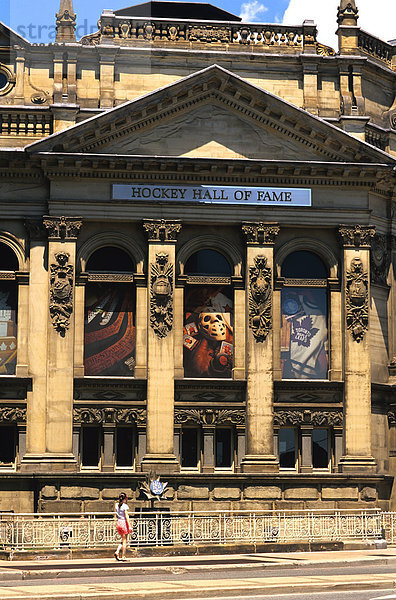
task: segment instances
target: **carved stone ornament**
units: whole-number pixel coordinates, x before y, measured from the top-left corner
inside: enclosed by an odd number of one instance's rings
[[[68,264],[70,253],[62,252],[57,252],[55,256],[56,263],[50,264],[50,304],[49,306],[52,323],[55,329],[64,336],[66,331],[70,325],[70,317],[73,311],[73,276],[74,270],[72,265]]]
[[[375,227],[358,225],[354,226],[345,225],[341,225],[338,230],[339,235],[341,242],[344,247],[352,247],[369,248],[371,245],[371,241],[375,234]]]
[[[73,421],[77,424],[107,423],[122,424],[129,424],[134,423],[137,425],[146,425],[146,409],[114,408],[87,408],[81,407],[73,409]]]
[[[247,244],[252,245],[273,245],[278,234],[279,234],[280,228],[276,223],[250,222],[244,222],[242,225],[242,230],[246,237]]]
[[[391,425],[395,425],[396,423],[396,410],[394,409],[390,409],[387,414],[388,420],[388,424]]]
[[[2,407],[0,410],[0,422],[26,422],[26,415],[27,409],[24,407]]]
[[[161,219],[163,220],[145,220],[143,223],[143,227],[147,234],[149,242],[150,241],[175,242],[177,238],[177,234],[181,231],[182,226],[180,222],[176,221],[168,221]]]
[[[372,283],[379,285],[387,285],[387,276],[391,260],[390,241],[388,235],[376,233],[372,240],[371,265],[370,274]]]
[[[81,219],[78,217],[44,217],[43,223],[48,232],[48,238],[51,240],[73,240],[77,239],[82,223]]]
[[[350,267],[346,272],[346,319],[347,329],[351,331],[352,336],[355,341],[360,342],[368,329],[369,314],[368,291],[368,274],[364,269],[363,264],[360,258],[353,258],[350,263]]]
[[[244,425],[246,419],[245,410],[229,409],[175,409],[175,416],[174,420],[175,424],[196,423],[202,425],[217,425],[225,423],[230,423],[236,425]]]
[[[296,426],[303,425],[311,425],[317,427],[323,427],[342,426],[343,422],[343,411],[330,411],[292,410],[285,410],[283,411],[276,411],[274,415],[274,424],[281,426],[288,426],[292,425]]]
[[[267,259],[263,256],[259,256],[254,259],[254,266],[249,266],[249,326],[257,342],[263,342],[268,335],[272,327],[272,270],[267,266]]]
[[[150,288],[150,324],[159,338],[164,338],[172,328],[173,324],[173,265],[168,262],[169,255],[166,253],[157,253],[155,264],[151,265]]]

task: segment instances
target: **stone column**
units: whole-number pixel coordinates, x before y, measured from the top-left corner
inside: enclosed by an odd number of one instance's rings
[[[371,454],[371,375],[370,352],[369,319],[370,285],[370,244],[375,232],[375,227],[345,225],[339,228],[340,237],[344,250],[344,279],[343,286],[344,308],[344,346],[345,382],[344,405],[344,455],[339,462],[339,470],[343,472],[376,472],[376,463]]]
[[[73,423],[73,387],[74,337],[74,293],[76,250],[76,241],[82,223],[80,218],[46,217],[43,222],[48,231],[49,307],[47,337],[47,384],[46,423],[46,447],[47,461],[55,468],[72,469],[77,467],[73,453],[72,437]]]
[[[14,100],[14,104],[25,105],[25,100],[24,96],[25,94],[24,84],[25,76],[25,49],[17,46],[16,49],[16,78]]]
[[[246,296],[242,277],[238,277],[234,276],[232,279],[234,288],[234,356],[233,379],[245,379],[246,375]]]
[[[114,441],[116,430],[114,423],[103,423],[103,451],[102,472],[109,472],[114,471],[114,448],[115,446]]]
[[[318,115],[318,108],[319,104],[318,99],[318,63],[321,58],[317,55],[306,55],[302,54],[301,57],[303,69],[303,80],[304,102],[304,109],[313,114]]]
[[[99,106],[102,108],[112,108],[114,105],[114,84],[115,62],[118,49],[114,47],[108,48],[98,47],[100,66],[100,93]]]
[[[47,235],[41,221],[30,220],[25,223],[29,238],[30,272],[28,296],[28,364],[29,374],[32,379],[32,390],[27,392],[27,416],[26,453],[21,462],[21,469],[25,471],[39,470],[42,460],[45,455],[46,443],[46,397],[47,375],[46,365],[47,361],[47,354],[48,300],[48,276],[45,259],[47,242]]]
[[[16,279],[18,287],[18,317],[17,340],[17,354],[16,377],[28,377],[29,373],[28,368],[28,347],[29,325],[29,272],[16,272]]]
[[[74,311],[75,315],[74,348],[74,377],[84,377],[84,327],[85,291],[85,287],[89,277],[85,274],[80,274],[78,278],[75,282],[75,292]]]
[[[332,381],[343,381],[343,322],[342,299],[339,280],[335,279],[329,278],[330,304],[330,352],[329,379]]]
[[[241,464],[243,473],[277,472],[279,468],[279,460],[274,454],[274,443],[273,432],[274,424],[273,405],[274,399],[273,376],[273,304],[272,300],[273,288],[273,265],[274,241],[279,232],[279,227],[276,223],[243,223],[242,228],[247,240],[247,265],[246,304],[248,308],[248,321],[246,351],[247,355],[246,427],[246,437],[247,453]]]
[[[215,426],[211,426],[203,425],[203,460],[202,473],[213,473],[215,466]]]
[[[301,425],[300,429],[301,433],[301,473],[308,473],[312,472],[313,468],[312,457],[312,426]]]
[[[178,471],[180,467],[174,453],[174,345],[175,341],[174,320],[175,247],[177,234],[181,231],[181,223],[176,221],[151,220],[144,222],[144,229],[148,235],[149,293],[148,304],[149,320],[147,338],[148,345],[147,394],[147,451],[142,463],[142,470],[155,472],[161,474]]]
[[[135,379],[136,378],[146,379],[147,375],[147,283],[145,275],[140,273],[134,275],[134,279],[136,294],[136,317],[135,321],[136,341],[136,353],[135,358],[136,364],[134,372]]]
[[[246,452],[245,433],[245,427],[243,426],[238,426],[236,427],[237,439],[237,471],[239,472],[241,469],[241,464]]]

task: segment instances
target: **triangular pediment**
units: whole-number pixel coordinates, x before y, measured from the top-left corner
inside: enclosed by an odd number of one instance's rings
[[[234,158],[307,161],[366,162],[393,162],[391,157],[320,119],[253,85],[223,68],[215,65],[151,93],[126,103],[27,147],[29,151],[63,152],[145,156],[167,156],[201,158]]]
[[[30,43],[24,38],[14,31],[4,23],[0,21],[0,47],[6,48],[15,46],[16,44],[23,47],[30,46]]]

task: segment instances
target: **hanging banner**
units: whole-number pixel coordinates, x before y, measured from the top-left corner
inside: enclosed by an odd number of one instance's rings
[[[114,200],[150,201],[173,202],[187,202],[216,204],[218,203],[278,206],[311,207],[311,189],[298,188],[239,187],[223,186],[177,186],[112,184],[112,196]]]

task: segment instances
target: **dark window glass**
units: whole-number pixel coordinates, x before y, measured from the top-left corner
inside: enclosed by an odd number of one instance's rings
[[[7,86],[8,82],[8,78],[5,73],[1,72],[0,73],[0,90],[4,89]]]
[[[133,464],[133,427],[119,427],[116,431],[116,465],[124,467],[131,467]]]
[[[134,263],[127,253],[121,249],[116,247],[103,247],[94,252],[87,261],[86,268],[86,272],[96,272],[109,273],[124,272],[133,273],[135,269]]]
[[[295,439],[295,430],[290,428],[281,428],[279,431],[279,453],[280,467],[285,468],[295,468],[295,458],[296,454]]]
[[[0,428],[0,463],[7,464],[14,463],[16,454],[16,443],[15,445],[16,433],[15,428],[11,426],[5,426]]]
[[[231,429],[216,429],[215,442],[215,463],[216,467],[230,467],[232,463],[231,456]]]
[[[8,246],[6,244],[0,243],[0,271],[18,271],[19,267],[17,258],[13,250]],[[0,83],[0,89],[1,87],[1,81]],[[0,75],[1,78],[1,72]]]
[[[281,272],[282,277],[289,278],[306,278],[310,279],[315,278],[324,279],[328,277],[327,270],[323,262],[316,254],[306,251],[296,251],[286,257],[282,265]]]
[[[181,467],[197,467],[198,463],[198,429],[186,428],[181,430]]]
[[[194,275],[231,275],[231,269],[230,265],[224,256],[220,253],[214,250],[208,249],[201,250],[193,254],[187,261],[184,270],[185,274]]]
[[[99,462],[99,427],[83,427],[81,431],[82,439],[81,462],[83,466],[88,466],[97,467]]]
[[[314,429],[312,432],[312,456],[313,468],[328,468],[329,461],[328,440],[328,429]]]

